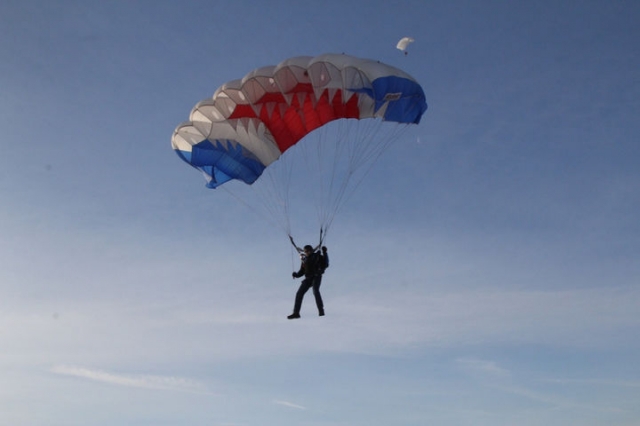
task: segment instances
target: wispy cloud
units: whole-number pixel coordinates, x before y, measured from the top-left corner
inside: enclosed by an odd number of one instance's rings
[[[496,386],[495,388],[507,393],[554,406],[558,408],[569,409],[577,409],[585,411],[617,413],[625,412],[621,408],[613,406],[597,404],[592,404],[570,400],[563,396],[559,395],[544,393],[518,386]]]
[[[607,379],[543,379],[542,382],[551,383],[562,385],[583,385],[606,386],[616,387],[631,388],[640,388],[640,382],[634,381],[606,380]]]
[[[291,408],[302,410],[306,410],[307,408],[303,406],[286,401],[280,400],[274,400],[273,403]]]
[[[501,367],[496,363],[492,361],[482,360],[471,358],[459,358],[455,361],[460,367],[468,371],[477,372],[499,376],[505,376],[509,375],[509,371]]]
[[[117,374],[104,371],[75,366],[57,365],[51,368],[51,372],[55,374],[75,377],[114,385],[146,389],[165,390],[196,393],[210,393],[204,385],[192,380],[178,377],[146,375],[129,375]]]

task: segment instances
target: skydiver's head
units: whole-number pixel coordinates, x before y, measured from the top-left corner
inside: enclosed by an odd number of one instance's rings
[[[311,255],[309,254],[313,253],[313,247],[311,245],[307,245],[305,246],[304,247],[304,251],[307,255]]]

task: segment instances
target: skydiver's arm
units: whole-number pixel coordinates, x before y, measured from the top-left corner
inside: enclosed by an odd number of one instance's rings
[[[289,235],[290,242],[291,242],[294,247],[297,251],[298,253],[302,253],[303,251],[304,250],[297,246],[296,245],[292,237],[292,236]]]
[[[304,263],[302,263],[300,268],[298,272],[293,272],[292,276],[294,277],[292,278],[298,278],[304,275]]]
[[[328,250],[326,246],[322,246],[322,256],[321,254],[324,269],[328,268],[329,266],[329,261]]]

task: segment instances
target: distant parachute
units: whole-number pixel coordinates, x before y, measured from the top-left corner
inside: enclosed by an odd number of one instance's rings
[[[385,148],[398,138],[398,130],[419,122],[427,107],[423,90],[413,78],[401,70],[379,62],[340,54],[326,54],[315,57],[296,57],[285,60],[278,65],[258,68],[241,79],[228,82],[217,89],[212,98],[201,101],[192,110],[189,121],[178,125],[172,136],[172,147],[181,159],[204,174],[209,188],[223,188],[255,210],[254,198],[259,198],[269,219],[291,236],[291,215],[297,217],[294,202],[301,202],[300,219],[308,221],[315,205],[321,232],[325,235],[338,209],[359,183]],[[247,188],[255,189],[255,193],[243,195]]]
[[[400,39],[396,46],[396,48],[404,52],[405,56],[406,55],[408,54],[407,50],[406,50],[409,44],[415,41],[413,38],[409,37],[402,37],[404,38]]]

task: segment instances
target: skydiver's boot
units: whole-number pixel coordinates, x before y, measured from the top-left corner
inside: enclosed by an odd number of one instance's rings
[[[296,313],[293,313],[290,315],[286,317],[290,320],[292,319],[296,319],[300,318],[300,314]]]

